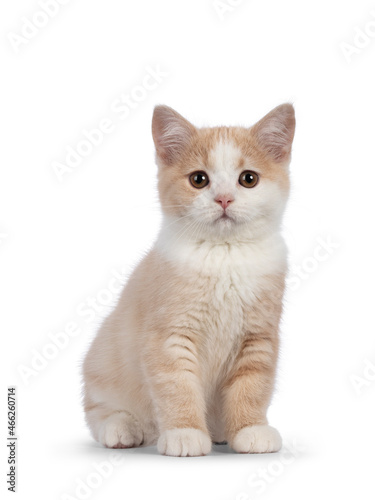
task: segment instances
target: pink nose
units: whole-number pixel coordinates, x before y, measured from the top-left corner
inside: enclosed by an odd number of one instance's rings
[[[225,210],[228,206],[233,200],[227,195],[220,195],[216,197],[215,200],[217,203],[221,204],[222,208]]]

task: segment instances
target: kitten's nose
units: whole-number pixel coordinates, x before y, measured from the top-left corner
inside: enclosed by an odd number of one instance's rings
[[[233,201],[229,195],[220,195],[215,198],[215,201],[221,205],[224,210],[228,207],[229,203],[230,203]]]

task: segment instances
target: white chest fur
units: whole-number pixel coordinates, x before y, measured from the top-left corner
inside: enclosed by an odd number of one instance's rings
[[[164,258],[190,273],[193,271],[195,275],[205,280],[211,280],[215,285],[213,290],[218,299],[224,295],[229,289],[241,296],[245,294],[242,298],[246,301],[246,295],[257,290],[264,276],[274,274],[285,270],[286,264],[286,247],[283,239],[280,234],[276,233],[255,241],[212,242],[208,241],[193,242],[186,239],[175,238],[172,231],[167,233],[162,230],[156,243],[156,247]]]

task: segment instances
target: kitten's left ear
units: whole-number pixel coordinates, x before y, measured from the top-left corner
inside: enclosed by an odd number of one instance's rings
[[[295,130],[295,115],[293,105],[286,103],[275,108],[264,117],[251,128],[252,133],[255,137],[259,146],[263,150],[277,163],[283,163],[289,159]]]
[[[191,123],[170,107],[163,105],[159,105],[155,107],[152,122],[152,132],[157,154],[164,164],[173,164],[178,158],[181,153],[189,144],[191,139],[197,130]]]

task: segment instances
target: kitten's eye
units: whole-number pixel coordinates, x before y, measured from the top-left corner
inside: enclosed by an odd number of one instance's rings
[[[208,185],[209,181],[208,175],[203,171],[198,171],[193,173],[192,173],[189,178],[190,182],[192,186],[198,189],[200,189]]]
[[[239,178],[239,182],[243,187],[248,188],[252,188],[256,186],[259,180],[259,178],[258,174],[252,171],[245,171],[241,173]]]

